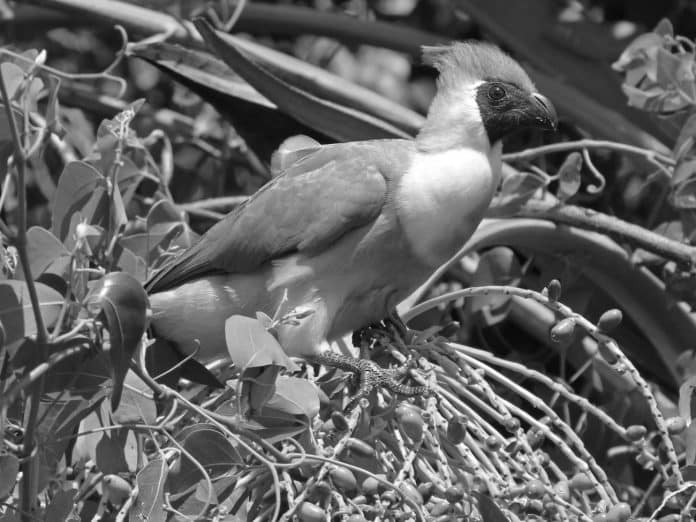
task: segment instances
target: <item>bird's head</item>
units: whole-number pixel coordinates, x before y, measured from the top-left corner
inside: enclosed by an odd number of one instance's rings
[[[489,147],[516,130],[532,127],[555,130],[557,123],[557,117],[554,107],[548,99],[537,92],[533,83],[527,74],[515,60],[494,45],[478,42],[462,42],[440,47],[424,47],[424,61],[439,70],[438,91],[433,101],[425,124],[418,137],[419,146],[425,149],[442,150],[464,146],[474,146]]]

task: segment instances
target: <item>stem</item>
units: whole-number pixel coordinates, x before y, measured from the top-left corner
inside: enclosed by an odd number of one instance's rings
[[[617,238],[676,262],[684,268],[691,268],[696,266],[696,247],[670,239],[662,235],[612,216],[589,209],[573,205],[560,205],[554,202],[546,202],[532,198],[515,215],[515,217],[538,218],[551,220],[555,222],[604,233]]]
[[[501,159],[509,162],[513,161],[526,160],[551,153],[582,149],[607,149],[641,156],[652,162],[661,162],[672,167],[676,165],[676,161],[672,158],[666,155],[647,149],[622,143],[605,140],[584,139],[575,141],[551,144],[533,148],[526,149],[519,152],[504,154]]]
[[[26,185],[25,174],[27,158],[13,113],[11,100],[8,94],[2,70],[0,68],[0,91],[11,133],[14,147],[13,155],[17,174],[18,214],[18,231],[15,240],[15,244],[24,274],[37,329],[36,339],[39,351],[41,362],[46,362],[48,355],[48,335],[40,309],[40,305],[30,266],[27,249]],[[34,453],[35,447],[34,438],[41,395],[44,387],[45,378],[43,374],[33,384],[29,399],[29,411],[26,418],[24,440],[24,449],[27,457],[22,464],[21,502],[22,522],[28,522],[32,520],[37,492],[37,467]],[[29,132],[25,127],[24,132]]]

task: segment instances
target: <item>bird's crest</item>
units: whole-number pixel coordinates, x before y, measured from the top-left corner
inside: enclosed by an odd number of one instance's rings
[[[527,74],[515,60],[496,46],[488,43],[472,41],[468,42],[457,42],[453,44],[444,46],[423,46],[423,62],[436,68],[440,74],[439,81],[442,86],[453,88],[483,80],[489,81],[494,80],[513,83],[525,90],[532,92],[536,90],[533,83]]]

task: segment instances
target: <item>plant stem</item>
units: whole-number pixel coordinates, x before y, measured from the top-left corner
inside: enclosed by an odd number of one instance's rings
[[[551,153],[582,149],[607,149],[641,156],[654,163],[660,162],[668,166],[675,166],[676,162],[672,157],[647,149],[622,143],[605,140],[584,139],[575,141],[558,143],[546,145],[534,148],[530,148],[519,152],[504,154],[502,159],[509,162],[513,161],[526,160]]]
[[[15,120],[11,100],[8,94],[4,77],[0,68],[0,92],[11,132],[14,148],[13,157],[17,174],[18,220],[17,226],[18,231],[14,242],[24,274],[37,329],[36,339],[39,351],[41,362],[46,362],[48,354],[48,334],[44,324],[39,301],[31,270],[27,249],[26,185],[25,176],[27,157]],[[32,520],[37,492],[37,471],[34,439],[40,399],[44,386],[43,374],[32,386],[29,402],[29,411],[26,419],[24,435],[24,449],[27,457],[22,464],[21,509],[23,522],[28,522]],[[29,132],[25,127],[24,134]],[[29,137],[25,136],[28,142]]]
[[[573,205],[560,205],[556,203],[532,199],[516,212],[515,217],[539,218],[580,228],[599,232],[612,236],[676,262],[684,268],[690,269],[696,266],[696,247],[670,239],[662,235],[618,218],[589,209]]]

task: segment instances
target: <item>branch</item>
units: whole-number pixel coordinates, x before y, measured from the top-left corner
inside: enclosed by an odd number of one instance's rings
[[[674,261],[686,269],[693,269],[696,265],[696,247],[670,239],[662,235],[618,218],[589,209],[573,205],[560,205],[556,203],[532,199],[516,212],[515,217],[547,219],[555,222],[603,233],[654,253],[666,259]]]

